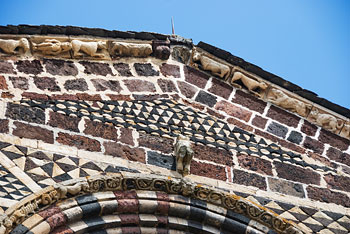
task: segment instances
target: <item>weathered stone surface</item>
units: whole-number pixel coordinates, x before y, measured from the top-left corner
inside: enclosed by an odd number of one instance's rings
[[[113,75],[112,71],[109,65],[110,64],[105,63],[91,62],[85,61],[81,61],[80,64],[81,64],[85,67],[84,72],[87,74],[92,74],[96,75],[107,76],[108,74]]]
[[[81,78],[80,79],[68,80],[64,83],[64,86],[66,90],[75,90],[84,91],[88,90],[88,86],[85,80],[86,79]]]
[[[88,120],[86,118],[85,123],[85,128],[84,133],[90,135],[97,137],[102,137],[100,138],[108,139],[116,141],[118,141],[118,132],[116,128],[112,125],[110,125],[100,122]]]
[[[23,77],[9,77],[9,78],[12,83],[14,88],[18,88],[23,90],[27,90],[29,87],[28,81],[27,78]]]
[[[2,92],[1,95],[2,98],[10,98],[10,99],[14,97],[14,95],[9,92]]]
[[[133,132],[132,129],[124,128],[120,128],[120,137],[119,141],[126,144],[134,146],[134,142],[132,132]]]
[[[100,143],[97,140],[91,139],[90,138],[78,135],[72,135],[65,133],[59,132],[57,137],[56,140],[58,142],[65,145],[77,147],[78,149],[82,149],[90,151],[100,151],[101,149]]]
[[[161,67],[160,66],[160,71],[163,75],[167,77],[167,76],[171,76],[175,78],[179,78],[180,76],[180,70],[179,66],[170,64],[163,63]]]
[[[338,149],[342,150],[346,150],[349,148],[350,144],[350,140],[347,139],[335,134],[323,129],[321,129],[319,137],[318,140],[324,143],[327,143]]]
[[[104,145],[106,152],[105,150],[105,154],[123,158],[128,160],[141,162],[145,163],[145,153],[143,149],[137,148],[131,148],[125,145],[120,144],[115,142],[105,142]]]
[[[215,105],[217,101],[217,97],[215,97],[215,96],[204,91],[200,90],[195,100],[198,102],[200,102],[204,104],[209,106],[210,107],[214,107],[214,105]]]
[[[233,99],[232,98],[232,102],[237,103],[250,109],[258,112],[262,114],[264,111],[266,104],[267,103],[257,98],[251,94],[248,94],[242,91],[238,90],[237,90]]]
[[[122,88],[121,87],[119,83],[119,81],[113,80],[95,79],[93,79],[91,80],[96,89],[96,91],[104,91],[108,89],[112,91],[119,92],[120,92]]]
[[[6,61],[0,61],[0,73],[11,74],[16,74],[16,72],[15,72],[12,64]]]
[[[151,148],[149,149],[160,151],[168,154],[173,152],[174,150],[174,140],[172,139],[160,137],[144,133],[140,133],[139,138],[139,145],[144,147]]]
[[[267,121],[268,120],[258,115],[256,115],[252,121],[252,123],[253,125],[262,129],[264,129],[266,125]]]
[[[166,168],[170,170],[176,170],[176,161],[175,157],[166,155],[163,155],[153,151],[148,151],[147,154],[147,163],[150,164],[161,167]]]
[[[49,99],[47,95],[43,94],[40,94],[32,92],[23,92],[22,95],[22,97],[29,98],[27,99],[40,100],[47,100]]]
[[[202,89],[204,89],[209,79],[209,76],[204,73],[197,70],[191,67],[187,66],[185,66],[184,69],[185,76],[185,80],[190,83],[193,84]]]
[[[108,97],[112,100],[118,100],[122,101],[121,100],[125,101],[129,101],[131,100],[131,96],[129,95],[113,94],[107,94]]]
[[[325,157],[319,154],[309,151],[307,153],[309,156],[317,161],[318,161],[329,167],[337,168],[338,166],[334,163],[329,160]]]
[[[77,68],[72,61],[68,61],[53,59],[45,59],[44,62],[45,67],[47,72],[53,75],[71,76],[75,76],[78,74],[78,70]]]
[[[350,197],[345,194],[337,192],[334,192],[329,189],[323,188],[319,188],[311,186],[308,186],[307,189],[308,196],[310,199],[317,200],[323,202],[329,203],[333,203],[347,207],[350,207]]]
[[[273,122],[268,126],[267,131],[275,135],[280,137],[285,138],[286,135],[288,131],[287,127],[284,126],[278,123],[274,122]]]
[[[253,173],[250,173],[236,169],[233,169],[233,183],[235,183],[243,185],[256,187],[263,190],[266,190],[267,188],[266,182],[264,177],[258,175]]]
[[[268,178],[268,181],[269,187],[271,191],[280,193],[284,194],[298,197],[303,198],[305,197],[305,193],[302,185],[301,184],[293,183],[292,182],[279,179],[272,178]]]
[[[229,166],[233,166],[234,165],[233,161],[232,154],[231,152],[223,149],[202,145],[193,145],[192,148],[194,152],[194,157],[202,160],[211,161],[220,164]]]
[[[269,110],[268,109],[267,117],[269,117],[277,121],[286,125],[291,126],[296,128],[298,125],[300,118],[293,114],[286,112],[286,111],[274,106],[271,106]]]
[[[134,100],[140,100],[147,101],[161,99],[168,99],[169,97],[169,95],[165,94],[160,95],[158,94],[133,94]]]
[[[47,143],[53,144],[54,141],[53,132],[49,130],[39,127],[30,125],[15,121],[14,124],[15,128],[16,127],[13,131],[13,135],[20,137],[32,139],[39,140],[43,141]]]
[[[247,131],[251,132],[253,131],[253,127],[250,126],[234,118],[228,118],[227,121],[229,124],[232,124],[238,127],[239,128],[243,129]]]
[[[249,170],[254,171],[261,174],[272,175],[272,165],[270,161],[253,156],[243,154],[239,154],[238,156],[237,154],[238,161],[241,167]]]
[[[324,178],[327,183],[329,188],[334,189],[341,190],[345,191],[350,192],[350,177],[341,176],[330,174],[328,174],[324,176]]]
[[[102,100],[101,96],[98,94],[91,95],[86,93],[77,93],[76,96],[78,100],[94,101],[98,100]]]
[[[331,160],[335,160],[336,161],[347,165],[350,166],[350,154],[344,153],[343,152],[332,147],[330,147],[327,151],[327,155]]]
[[[306,134],[310,136],[315,136],[317,130],[317,126],[312,124],[306,120],[304,118],[304,123],[301,128],[301,131]]]
[[[0,76],[0,89],[5,90],[9,89],[8,88],[5,78],[6,77]]]
[[[133,79],[134,80],[124,80],[124,84],[126,85],[130,92],[155,92],[156,90],[156,89],[153,83],[148,81],[141,80],[137,80]]]
[[[133,76],[131,72],[128,64],[124,63],[116,63],[118,64],[113,64],[113,66],[118,72],[121,76],[123,76],[128,77]]]
[[[226,99],[228,99],[231,94],[233,90],[233,87],[224,82],[223,82],[218,79],[213,78],[212,80],[212,84],[208,91],[214,94],[222,97]]]
[[[214,179],[226,181],[227,177],[226,176],[225,167],[213,165],[212,164],[197,162],[193,160],[191,161],[190,170],[190,174],[193,174],[206,177],[212,178]]]
[[[8,133],[9,131],[9,120],[5,119],[0,119],[0,133]]]
[[[308,184],[314,184],[319,185],[320,183],[320,175],[312,170],[299,167],[291,165],[292,164],[283,163],[276,161],[275,160],[274,164],[279,177],[289,180],[303,183]]]
[[[303,144],[307,149],[310,149],[314,152],[319,154],[323,154],[322,153],[324,149],[324,144],[307,136],[306,136],[305,140]]]
[[[177,83],[181,93],[187,98],[192,98],[195,94],[197,92],[197,88],[191,85],[186,83],[187,82],[179,81]]]
[[[29,74],[37,75],[43,72],[43,68],[39,60],[31,60],[33,61],[26,60],[22,60],[20,61],[16,61],[15,63],[17,66],[17,70],[24,73]]]
[[[153,66],[149,63],[135,63],[134,66],[135,69],[137,74],[140,76],[159,76],[159,71],[154,70]]]
[[[233,116],[241,120],[248,122],[252,114],[251,112],[235,105],[230,103],[226,101],[221,101],[217,103],[216,102],[215,109],[222,111],[223,111],[229,115]]]
[[[60,87],[57,84],[57,82],[55,78],[41,77],[35,77],[34,79],[34,83],[37,87],[38,88],[42,90],[47,90],[52,92],[57,91],[61,91]]]
[[[286,141],[273,135],[266,132],[262,131],[258,129],[255,129],[254,131],[256,134],[268,139],[276,143],[277,143],[283,147],[290,149],[299,153],[305,153],[305,149],[296,145],[296,144]]]
[[[55,100],[78,100],[78,97],[75,95],[69,94],[65,94],[66,93],[62,94],[54,94],[50,96],[50,99]]]
[[[303,138],[302,134],[298,132],[294,131],[291,131],[290,135],[288,136],[287,140],[292,142],[296,144],[300,144]]]
[[[56,127],[67,130],[76,132],[80,132],[79,131],[78,125],[80,121],[80,118],[72,116],[68,116],[60,113],[54,112],[50,112],[50,119],[48,123],[51,126]]]
[[[40,124],[44,124],[45,122],[45,115],[44,111],[38,108],[25,106],[18,104],[13,103],[9,103],[7,104],[6,117],[16,120],[19,120],[36,123]]]
[[[164,79],[158,79],[157,82],[159,86],[163,92],[178,92],[178,91],[173,81],[172,80]]]

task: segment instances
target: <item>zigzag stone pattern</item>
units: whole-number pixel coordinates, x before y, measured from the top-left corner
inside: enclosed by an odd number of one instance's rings
[[[175,35],[113,31],[72,27],[30,26],[0,26],[0,214],[0,232],[14,227],[16,232],[88,232],[102,226],[109,226],[106,231],[137,232],[164,232],[166,225],[190,232],[225,232],[229,227],[238,228],[244,233],[256,231],[267,233],[298,233],[299,228],[303,233],[349,233],[350,177],[350,110],[331,103],[306,90],[220,49],[202,42],[194,46],[191,41]],[[186,173],[180,173],[177,161],[184,152],[177,139],[182,139],[189,158],[186,162]],[[167,203],[172,203],[180,215],[175,222],[169,211]],[[102,213],[90,219],[86,217],[93,213]],[[232,216],[240,220],[240,224],[232,222]],[[181,193],[174,192],[172,188],[182,188]],[[229,203],[224,204],[222,198],[228,198]],[[213,224],[212,217],[221,225]],[[186,222],[185,217],[195,217]],[[152,214],[142,212],[149,209]],[[237,205],[232,211],[229,206]],[[133,213],[123,212],[132,209]]]
[[[267,144],[265,140],[237,127],[215,119],[210,116],[196,111],[191,108],[172,100],[136,101],[95,101],[93,106],[85,101],[44,101],[22,100],[20,103],[29,105],[31,107],[38,107],[43,110],[50,109],[56,112],[64,113],[68,116],[85,117],[105,123],[111,123],[119,127],[130,128],[134,128],[139,132],[166,137],[173,137],[182,134],[190,137],[191,141],[205,145],[210,145],[228,150],[233,149],[239,153],[243,153],[254,156],[265,157],[272,159],[277,159],[281,162],[287,162],[304,167],[309,167],[315,170],[329,171],[336,172],[333,168],[308,163],[303,160],[300,154],[284,150],[276,144]]]

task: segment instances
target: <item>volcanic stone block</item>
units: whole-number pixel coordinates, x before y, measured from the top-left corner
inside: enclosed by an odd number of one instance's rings
[[[31,107],[25,106],[18,104],[13,103],[9,103],[7,104],[6,117],[16,120],[19,120],[36,123],[40,124],[44,124],[45,122],[45,115],[44,111],[38,108]]]
[[[71,76],[75,76],[78,74],[78,70],[74,63],[72,61],[68,61],[53,59],[45,59],[44,62],[45,67],[47,72],[53,75]]]
[[[140,76],[159,76],[159,71],[154,70],[153,66],[149,63],[135,63],[134,66],[135,69],[137,74]]]
[[[17,70],[24,73],[29,74],[37,75],[43,72],[43,68],[39,60],[31,60],[33,61],[25,60],[21,60],[14,63],[17,65]]]

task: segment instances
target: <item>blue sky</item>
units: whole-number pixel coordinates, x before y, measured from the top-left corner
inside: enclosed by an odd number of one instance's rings
[[[308,89],[329,100],[350,109],[350,0],[252,0],[238,1],[234,0],[212,1],[203,0],[199,1],[167,0],[140,1],[132,0],[125,1],[102,0],[97,1],[87,0],[38,0],[34,1],[8,0],[1,3],[0,25],[14,24],[51,25],[70,25],[86,27],[95,27],[113,30],[151,31],[167,34],[171,33],[171,17],[174,17],[176,34],[192,39],[196,44],[201,41],[214,45],[242,58],[302,87]]]

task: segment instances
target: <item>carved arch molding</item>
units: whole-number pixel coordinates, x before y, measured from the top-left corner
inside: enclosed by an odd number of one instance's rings
[[[219,189],[192,183],[188,180],[161,176],[132,173],[115,173],[111,174],[102,174],[97,176],[70,180],[47,187],[38,192],[27,197],[8,209],[1,219],[0,233],[115,233],[304,233],[291,222],[279,217],[271,211],[261,206],[255,204],[241,197],[224,192]]]

